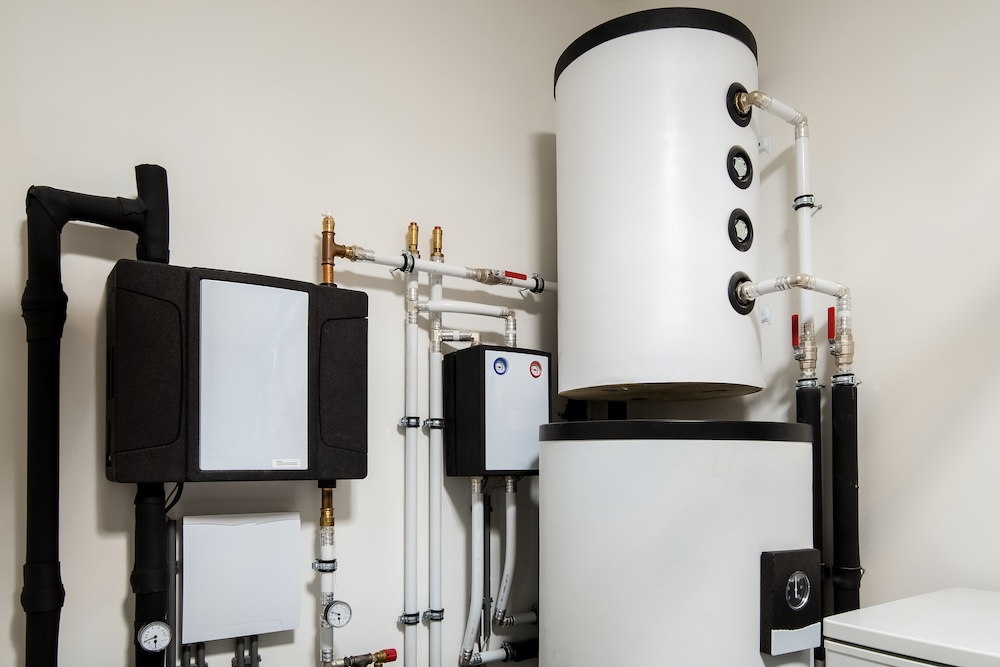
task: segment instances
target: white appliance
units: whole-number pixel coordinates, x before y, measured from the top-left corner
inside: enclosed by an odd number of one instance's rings
[[[568,397],[595,400],[714,397],[750,393],[764,388],[757,314],[737,312],[729,301],[730,282],[737,273],[759,281],[758,247],[753,244],[753,226],[758,223],[757,137],[752,122],[733,117],[727,107],[735,85],[752,92],[757,86],[756,44],[750,30],[735,19],[709,10],[672,7],[635,13],[604,23],[575,40],[562,55],[556,67],[557,182],[559,291],[558,308],[559,393]],[[743,179],[734,175],[734,160]]]
[[[637,664],[704,665],[735,667],[812,666],[811,650],[798,650],[771,658],[760,653],[761,552],[812,547],[811,494],[811,430],[805,425],[750,422],[637,421],[556,423],[541,427],[539,523],[540,667],[602,667],[635,657]],[[816,622],[814,645],[819,643],[820,629]]]
[[[824,620],[824,633],[826,637],[827,667],[920,667],[944,665],[958,667],[1000,667],[1000,592],[954,588],[834,615]]]

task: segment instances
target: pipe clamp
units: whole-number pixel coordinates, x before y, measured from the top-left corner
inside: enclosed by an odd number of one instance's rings
[[[442,609],[435,610],[431,609],[427,609],[423,614],[423,619],[426,621],[442,621],[444,618],[444,610]]]
[[[327,560],[316,559],[312,564],[312,570],[325,573],[337,571],[338,568],[337,559]]]

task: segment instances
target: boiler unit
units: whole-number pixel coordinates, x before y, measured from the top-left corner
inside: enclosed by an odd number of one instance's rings
[[[731,281],[759,278],[754,233],[758,210],[757,138],[749,117],[734,108],[734,93],[757,89],[756,41],[748,28],[731,17],[705,10],[672,8],[646,11],[612,20],[582,35],[559,58],[555,71],[559,280],[558,329],[559,393],[572,398],[611,400],[634,398],[718,397],[756,392],[764,387],[758,325],[749,314],[752,307],[730,302]]]

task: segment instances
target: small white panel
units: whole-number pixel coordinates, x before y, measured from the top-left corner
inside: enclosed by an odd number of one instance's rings
[[[954,588],[869,607],[832,616],[824,620],[824,633],[829,638],[875,650],[924,661],[964,667],[997,667],[1000,663],[1000,592]]]
[[[297,629],[299,625],[302,588],[299,513],[260,514],[184,517],[182,551],[182,593],[181,642],[186,644]]]
[[[208,471],[235,470],[305,470],[308,466],[308,294],[301,291],[222,281],[202,280],[201,284],[200,403],[200,439],[199,468]]]
[[[486,469],[493,471],[538,471],[539,434],[539,426],[549,422],[549,360],[544,356],[505,350],[487,350],[485,356],[486,369],[485,410]]]
[[[818,622],[802,628],[788,630],[784,629],[771,629],[771,654],[776,656],[812,648],[820,646],[821,640],[821,623]]]

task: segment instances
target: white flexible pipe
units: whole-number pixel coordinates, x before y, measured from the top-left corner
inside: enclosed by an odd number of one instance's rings
[[[496,609],[493,621],[496,626],[504,625],[516,562],[516,519],[517,515],[516,500],[517,496],[515,488],[508,486],[505,495],[505,549],[503,567],[496,605]]]
[[[428,588],[429,610],[435,611],[443,609],[442,592],[442,501],[444,456],[443,443],[443,432],[441,428],[429,428],[428,496],[429,514],[429,584]],[[444,420],[443,406],[442,355],[440,340],[431,344],[429,357],[428,419]],[[442,662],[442,620],[431,620],[429,626],[429,667],[440,667]],[[443,291],[441,274],[432,274],[430,278],[432,303],[440,301]],[[440,332],[441,324],[440,314],[433,314],[432,319],[432,330]]]
[[[506,661],[508,655],[506,650],[502,648],[481,652],[479,655],[479,660],[477,664],[483,664]]]
[[[511,625],[533,624],[538,622],[538,613],[534,610],[515,613],[508,616]]]
[[[482,488],[482,478],[474,477],[471,481],[471,499],[472,503],[471,514],[471,554],[470,571],[471,587],[469,613],[464,637],[462,645],[462,654],[460,658],[460,664],[466,664],[473,652],[479,627],[483,604],[484,518],[484,506]]]
[[[417,530],[418,427],[404,425],[404,615],[411,617],[418,614],[417,605]],[[404,363],[404,417],[418,417],[418,320],[416,306],[418,295],[418,273],[408,273],[406,293],[406,319],[404,331],[405,358]],[[417,624],[404,624],[404,646],[403,657],[404,667],[417,667]]]
[[[804,274],[794,274],[787,276],[782,276],[757,283],[745,283],[740,286],[740,298],[745,302],[753,300],[760,296],[796,288],[818,292],[838,298],[849,294],[849,290],[846,286],[836,282]]]

